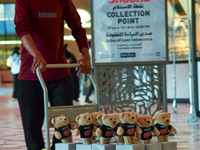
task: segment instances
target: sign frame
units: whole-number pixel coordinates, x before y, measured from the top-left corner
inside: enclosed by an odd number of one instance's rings
[[[142,65],[149,64],[147,65],[160,64],[165,64],[169,63],[168,48],[168,28],[167,11],[167,0],[162,1],[164,2],[165,9],[164,7],[164,16],[162,17],[165,17],[165,38],[164,40],[165,44],[166,48],[165,46],[166,59],[162,61],[136,61],[124,62],[118,61],[120,62],[95,62],[94,57],[95,59],[95,52],[96,54],[95,45],[96,43],[94,42],[99,42],[95,40],[94,23],[95,23],[94,16],[94,10],[93,6],[94,2],[93,1],[95,0],[90,0],[90,6],[91,22],[91,36],[92,34],[91,41],[91,46],[92,62],[93,66],[99,66],[116,65],[121,65],[119,66],[128,65]],[[110,1],[112,0],[108,0],[106,1]]]

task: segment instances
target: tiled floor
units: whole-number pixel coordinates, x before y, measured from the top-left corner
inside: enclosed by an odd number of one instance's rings
[[[13,100],[12,96],[11,98],[12,93],[12,89],[9,85],[7,88],[0,88],[0,150],[24,150],[26,149],[23,132],[20,114],[17,101]],[[169,137],[169,141],[173,141],[177,142],[178,148],[178,150],[200,150],[200,120],[198,117],[198,121],[194,123],[187,123],[187,118],[189,114],[189,104],[178,104],[178,112],[177,114],[173,114],[172,108],[172,104],[168,104],[168,110],[172,115],[172,122],[171,124],[177,129],[178,133],[177,135]],[[84,104],[83,99],[84,101],[84,96],[80,96],[81,104]],[[54,131],[51,128],[50,130],[51,137]],[[157,137],[153,137],[153,142],[155,142]],[[77,137],[74,139],[76,141],[80,139]],[[45,130],[44,127],[43,130]]]

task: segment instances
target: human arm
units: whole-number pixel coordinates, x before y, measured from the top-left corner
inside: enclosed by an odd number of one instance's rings
[[[77,74],[78,75],[82,74],[80,73],[89,74],[92,69],[90,60],[89,49],[87,40],[86,33],[85,29],[81,26],[81,20],[79,15],[76,9],[71,1],[72,0],[66,0],[64,4],[64,18],[72,32],[73,37],[75,38],[80,51],[82,54],[82,59],[77,62],[81,64],[81,65],[79,70]]]
[[[82,48],[81,51],[82,55],[83,55],[81,60],[80,60],[77,62],[81,64],[81,65],[77,74],[78,75],[82,74],[80,73],[89,74],[90,73],[92,69],[90,61],[90,57],[89,53],[88,48]]]
[[[30,34],[25,34],[27,35],[24,35],[21,39],[23,45],[26,49],[33,57],[33,61],[31,69],[31,70],[34,74],[36,72],[36,68],[39,67],[42,73],[43,72],[46,70],[46,66],[47,64],[46,62],[39,51],[36,47]]]
[[[32,30],[31,19],[31,14],[29,6],[29,1],[23,0],[16,0],[15,13],[15,17],[14,22],[16,26],[16,30],[17,36],[21,39],[22,43],[25,48],[33,57],[33,63],[31,69],[34,73],[39,65],[42,72],[46,69],[46,63],[39,51],[36,47],[30,34]]]

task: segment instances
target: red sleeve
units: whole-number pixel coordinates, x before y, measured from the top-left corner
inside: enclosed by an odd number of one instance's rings
[[[84,47],[89,48],[86,35],[86,31],[81,25],[81,20],[79,15],[74,5],[71,1],[72,0],[64,0],[64,9],[63,13],[64,19],[67,23],[69,27],[72,31],[72,34],[76,40],[77,44],[79,48],[79,50]]]
[[[32,33],[31,32],[31,27],[30,18],[31,18],[29,10],[31,10],[28,7],[28,0],[16,0],[15,11],[15,17],[14,22],[16,26],[15,28],[16,30],[17,36],[21,39],[24,35]]]

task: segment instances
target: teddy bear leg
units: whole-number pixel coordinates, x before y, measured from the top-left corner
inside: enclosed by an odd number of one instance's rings
[[[82,138],[83,143],[86,144],[92,144],[92,138],[91,140],[92,136],[91,138]]]
[[[103,144],[108,144],[108,138],[100,137],[100,143]]]
[[[170,135],[164,135],[164,142],[168,142],[168,136]]]
[[[129,136],[125,136],[123,137],[124,141],[125,146],[126,145],[130,145],[131,143],[131,137]]]
[[[142,144],[148,144],[148,140],[141,140]]]
[[[159,142],[164,142],[164,135],[161,135],[157,136],[158,143]]]
[[[136,141],[140,141],[141,137],[141,134],[136,134],[136,139],[135,137]]]
[[[69,143],[69,142],[68,138],[64,138],[66,139],[61,139],[62,143]]]
[[[70,135],[69,138],[68,138],[70,143],[74,142],[73,141],[72,135]]]
[[[123,137],[120,135],[116,135],[115,138],[117,143],[124,143]]]
[[[151,139],[147,140],[149,142],[147,144],[151,143]]]
[[[94,135],[92,135],[92,140],[96,140],[96,136]]]
[[[135,136],[131,136],[131,144],[136,144]]]

